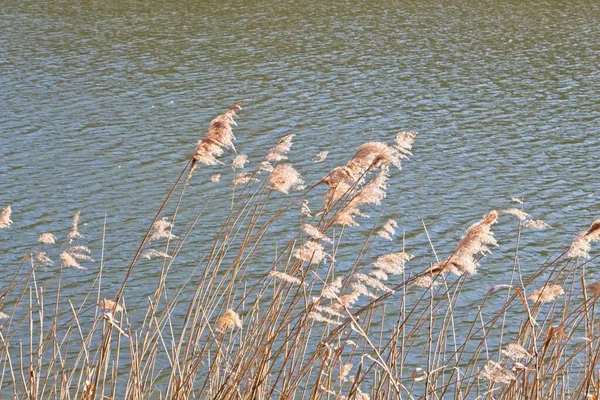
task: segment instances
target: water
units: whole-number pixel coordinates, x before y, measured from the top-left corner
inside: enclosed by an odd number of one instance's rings
[[[389,1],[267,2],[252,1],[206,2],[41,2],[8,0],[0,12],[0,94],[4,100],[0,115],[0,206],[12,203],[14,227],[0,232],[0,252],[7,275],[45,230],[65,237],[74,211],[82,209],[83,231],[97,260],[100,256],[100,244],[105,215],[107,220],[105,287],[107,297],[115,291],[147,225],[212,118],[238,99],[249,99],[238,121],[236,147],[256,163],[285,133],[297,134],[290,158],[307,182],[315,183],[332,168],[345,162],[359,144],[369,140],[390,140],[399,129],[420,132],[412,159],[394,174],[383,217],[394,217],[406,233],[406,249],[418,255],[411,267],[419,271],[434,260],[422,223],[426,225],[439,255],[448,254],[467,227],[492,208],[510,208],[510,197],[525,197],[527,210],[555,228],[524,238],[523,265],[536,266],[552,252],[566,248],[575,234],[598,217],[600,106],[597,93],[600,82],[600,4],[592,1],[478,2]],[[490,287],[506,278],[505,266],[510,264],[512,238],[484,266],[464,293],[465,307]],[[151,266],[140,266],[131,288],[129,306],[142,308],[156,281]],[[211,187],[207,177],[228,168],[219,167],[205,173],[190,187],[188,208],[201,203]],[[88,265],[91,271],[68,271],[66,296],[76,296],[82,285],[91,284],[97,263]],[[332,151],[324,164],[311,164],[309,159],[322,150]],[[499,237],[514,229],[514,221],[505,218]],[[394,245],[378,244],[377,252],[398,250],[399,240]],[[251,272],[259,277],[271,265],[267,263]],[[217,224],[217,218],[209,215],[203,224]],[[370,224],[352,233],[360,237]],[[215,190],[219,197],[229,192],[224,188]]]

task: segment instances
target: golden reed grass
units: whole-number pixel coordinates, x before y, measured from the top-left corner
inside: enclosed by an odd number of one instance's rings
[[[467,398],[530,399],[598,398],[600,383],[597,376],[600,342],[595,304],[600,296],[600,283],[593,280],[591,245],[600,238],[600,221],[578,236],[567,251],[535,266],[521,266],[520,249],[523,237],[550,226],[525,212],[523,199],[512,199],[522,207],[491,211],[469,227],[446,258],[433,264],[435,236],[425,248],[395,236],[398,224],[394,219],[366,221],[368,209],[376,208],[381,216],[382,206],[400,165],[410,157],[417,133],[400,131],[389,143],[373,141],[359,146],[349,160],[303,191],[305,168],[318,168],[329,152],[323,151],[297,169],[289,163],[294,134],[285,135],[254,167],[243,153],[226,160],[225,150],[235,151],[234,119],[241,108],[240,101],[212,121],[143,237],[116,295],[114,283],[104,275],[105,255],[95,264],[79,230],[81,212],[75,213],[66,238],[43,232],[0,292],[0,394],[17,398],[113,398],[316,399]],[[193,175],[206,174],[199,185],[218,182],[249,186],[232,192],[227,208],[204,204],[201,211],[190,211],[182,199]],[[145,257],[143,273],[156,278],[155,286],[147,288],[125,286],[140,257]],[[493,229],[500,217],[513,229],[517,241],[501,235],[502,248],[480,265],[481,258],[498,245]],[[63,289],[91,270],[97,273],[89,287],[77,289],[82,299]],[[217,211],[224,224],[207,230],[203,217]],[[0,228],[11,227],[12,208],[7,205],[0,214]],[[509,266],[510,280],[494,282],[497,272]],[[198,228],[205,243],[185,246]],[[19,228],[1,232],[12,240]],[[53,265],[51,257],[60,257],[60,267]]]

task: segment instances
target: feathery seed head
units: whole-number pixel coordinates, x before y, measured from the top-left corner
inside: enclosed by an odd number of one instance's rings
[[[531,228],[538,230],[543,230],[552,227],[542,220],[527,220],[522,223],[523,228],[524,227]]]
[[[294,252],[294,256],[299,259],[303,261],[308,261],[312,264],[319,264],[327,254],[324,251],[324,246],[315,241],[309,241],[304,243],[302,247],[298,249]]]
[[[319,152],[319,153],[313,157],[312,162],[315,163],[319,163],[324,161],[328,155],[329,153],[329,151],[328,151]]]
[[[509,384],[513,381],[516,380],[516,376],[510,371],[505,368],[500,364],[489,359],[480,373],[481,376],[490,381],[505,384]]]
[[[301,284],[301,280],[288,274],[277,271],[270,271],[268,275],[276,279],[278,279],[288,283],[293,284],[299,285]]]
[[[234,118],[237,111],[241,110],[241,106],[245,101],[239,101],[231,107],[224,113],[212,120],[209,128],[203,139],[199,140],[192,157],[192,161],[190,171],[188,177],[188,182],[199,163],[207,165],[213,165],[220,163],[217,158],[223,154],[223,149],[231,149],[236,151],[232,141],[236,139],[232,131],[231,126],[235,124]]]
[[[309,224],[304,224],[303,229],[306,234],[312,238],[318,240],[322,240],[325,242],[329,243],[333,243],[333,241],[325,235],[322,233],[315,227]]]
[[[227,309],[225,313],[218,317],[217,322],[216,320],[215,330],[220,333],[225,333],[227,330],[235,328],[242,328],[242,322],[240,316],[232,309]]]
[[[511,343],[504,348],[501,352],[514,361],[517,361],[524,358],[529,358],[531,357],[529,353],[520,345],[517,343]]]
[[[378,257],[374,264],[375,267],[389,274],[396,275],[401,275],[404,271],[405,263],[411,260],[413,256],[404,252],[397,252],[395,253],[391,253]]]
[[[0,229],[4,228],[8,228],[13,222],[11,218],[12,209],[10,205],[7,205],[0,213]]]
[[[238,169],[242,169],[248,161],[248,159],[247,155],[241,154],[234,159],[232,163],[232,167],[234,170]]]
[[[376,233],[378,236],[388,240],[393,240],[393,236],[398,225],[396,221],[392,219],[388,219],[388,220]]]
[[[40,243],[47,244],[54,244],[56,243],[56,239],[55,235],[49,232],[46,232],[41,234],[38,240]]]
[[[508,214],[514,216],[521,221],[524,221],[531,216],[527,213],[519,209],[515,208],[511,208],[511,209],[502,210],[501,212],[504,214]]]
[[[80,211],[79,209],[73,217],[71,230],[69,232],[67,237],[71,243],[74,239],[81,238],[84,236],[78,231],[78,227],[80,216]]]
[[[565,294],[564,290],[561,286],[552,284],[553,285],[546,285],[532,292],[528,297],[528,298],[534,302],[539,302],[544,303],[551,302],[555,300],[560,296]]]
[[[287,159],[287,154],[291,148],[292,144],[292,140],[296,134],[290,134],[283,137],[280,141],[276,147],[270,149],[265,157],[265,161],[272,162],[276,162]]]
[[[591,244],[599,240],[600,240],[600,219],[593,222],[589,229],[585,232],[580,233],[572,243],[567,254],[569,257],[574,258],[580,257],[583,258],[589,258],[589,252],[591,248]]]
[[[592,294],[593,297],[600,297],[600,281],[595,281],[587,286],[587,291]]]
[[[115,314],[119,313],[123,311],[123,307],[115,302],[114,300],[108,299],[103,299],[98,303],[98,307],[102,309],[106,312],[110,312],[114,314]]]
[[[150,236],[149,241],[158,240],[156,239],[166,238],[170,240],[178,237],[172,233],[173,223],[169,222],[167,217],[163,217],[155,222],[152,227],[153,232]]]
[[[304,183],[299,173],[289,164],[278,164],[274,169],[269,176],[269,180],[273,189],[288,195],[291,189],[297,190],[302,187],[303,183]]]
[[[430,269],[430,273],[443,272],[450,272],[459,275],[466,273],[470,275],[476,274],[478,265],[476,258],[477,254],[484,254],[489,252],[487,245],[498,246],[491,229],[492,225],[497,222],[498,212],[494,210],[489,213],[479,222],[471,226],[466,232],[459,242],[452,256],[439,262],[434,264]]]

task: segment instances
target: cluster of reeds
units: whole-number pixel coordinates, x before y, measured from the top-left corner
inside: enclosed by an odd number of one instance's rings
[[[45,232],[8,281],[3,282],[0,297],[0,393],[17,398],[101,399],[196,398],[232,399],[311,398],[327,399],[468,398],[598,398],[600,345],[595,307],[600,293],[600,282],[588,283],[591,245],[600,238],[600,219],[579,235],[565,251],[524,272],[519,261],[520,237],[550,227],[519,208],[492,210],[468,228],[451,253],[427,264],[416,262],[396,233],[399,224],[392,219],[365,219],[368,211],[381,204],[402,162],[409,159],[416,133],[399,132],[390,143],[371,142],[361,145],[348,161],[308,186],[288,158],[295,137],[289,134],[254,163],[243,154],[232,157],[231,201],[221,201],[222,225],[211,232],[201,230],[208,244],[183,282],[171,282],[171,272],[210,207],[182,218],[182,197],[199,186],[226,185],[227,167],[216,173],[207,166],[227,163],[225,150],[235,150],[232,126],[242,103],[237,103],[211,122],[209,129],[155,214],[116,291],[108,292],[103,277],[104,251],[99,249],[100,261],[91,265],[90,248],[72,241],[83,241],[77,211],[67,235]],[[500,241],[494,235],[495,224],[510,225],[517,238],[510,281],[495,285],[474,303],[470,296],[472,313],[459,312],[469,285],[482,286],[480,273],[495,262],[489,256]],[[151,260],[159,278],[147,295],[147,307],[134,318],[127,309],[128,283],[142,257]],[[82,272],[68,268],[95,270],[97,278],[77,299],[61,295],[62,275]],[[0,214],[1,241],[10,239],[12,226],[19,224],[18,214],[7,205]],[[367,232],[352,254],[347,254],[349,231]],[[50,283],[39,279],[39,270],[53,268],[58,272]],[[54,263],[48,253],[50,246],[60,247],[60,263]],[[286,240],[271,233],[283,223],[289,228]],[[374,242],[388,243],[389,252],[373,254]],[[314,163],[324,162],[327,151],[315,154]]]

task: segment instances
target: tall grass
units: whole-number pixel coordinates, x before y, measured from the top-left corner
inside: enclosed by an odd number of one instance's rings
[[[467,229],[454,250],[429,266],[411,265],[412,256],[404,251],[404,246],[390,244],[390,252],[372,257],[374,241],[399,240],[395,220],[383,220],[361,227],[365,211],[381,204],[400,164],[410,157],[416,133],[400,132],[390,143],[368,142],[359,147],[346,164],[324,173],[320,181],[307,183],[286,158],[293,145],[293,135],[284,136],[253,169],[247,169],[248,158],[241,153],[233,161],[234,176],[230,199],[219,199],[218,211],[205,206],[180,218],[186,190],[200,180],[204,186],[220,180],[203,166],[225,164],[225,150],[233,150],[235,118],[243,103],[237,103],[213,121],[161,204],[130,261],[117,290],[107,294],[102,247],[95,282],[81,293],[76,303],[62,294],[63,276],[85,266],[91,255],[79,226],[79,211],[62,246],[59,265],[54,265],[46,250],[61,241],[52,232],[45,232],[8,281],[3,282],[0,303],[0,391],[15,398],[99,399],[196,398],[232,399],[309,398],[343,399],[482,398],[598,398],[600,345],[595,307],[600,291],[600,284],[585,281],[592,243],[600,238],[600,224],[597,220],[566,249],[524,272],[519,259],[521,237],[549,226],[527,214],[521,201],[518,208],[491,211]],[[475,303],[478,311],[472,315],[457,312],[465,286],[478,278],[477,271],[493,261],[482,258],[498,244],[493,230],[496,223],[511,225],[516,239],[510,282],[494,287]],[[211,211],[222,214],[223,224],[202,233],[211,243],[183,282],[170,279],[189,238]],[[151,258],[160,272],[154,288],[147,293],[147,306],[142,315],[130,315],[127,306],[129,280],[142,258]],[[8,205],[0,215],[0,226],[10,238],[11,225],[20,223]],[[39,277],[41,271],[53,270],[52,286]],[[281,222],[287,227],[288,239],[280,241]],[[309,203],[307,197],[321,195],[322,203]],[[327,151],[315,156],[314,163],[324,161]],[[358,245],[352,231],[364,232]],[[348,254],[348,244],[361,250]],[[270,254],[272,261],[266,264],[264,254]],[[437,257],[434,245],[428,250]]]

